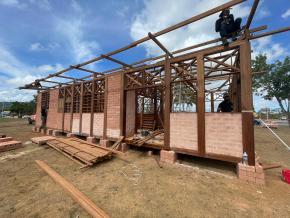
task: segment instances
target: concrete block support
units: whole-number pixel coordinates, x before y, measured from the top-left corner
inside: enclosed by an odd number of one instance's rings
[[[265,177],[263,169],[261,165],[257,164],[254,166],[245,165],[241,163],[240,162],[237,166],[237,174],[239,179],[252,183],[263,185],[265,185]]]
[[[94,137],[87,137],[86,140],[87,142],[92,143],[96,143],[96,138]]]
[[[173,151],[171,151],[161,150],[160,153],[160,161],[163,162],[173,164],[176,162],[177,158],[177,154]]]
[[[100,145],[104,147],[109,147],[110,143],[109,144],[109,140],[101,139],[100,141]]]
[[[41,134],[45,134],[44,135],[46,134],[46,129],[45,128],[41,128],[41,131],[40,129]]]
[[[76,136],[74,133],[67,133],[67,137],[70,138],[72,138]]]
[[[36,132],[36,127],[34,125],[32,128],[33,133],[34,132]]]
[[[124,153],[128,151],[130,147],[128,147],[130,146],[125,143],[121,143],[120,149],[122,153],[123,151]]]
[[[41,131],[40,127],[36,127],[35,130],[35,132],[40,132]]]
[[[53,136],[60,136],[61,135],[61,131],[57,130],[53,130],[52,133]]]
[[[46,135],[52,135],[53,131],[52,129],[47,129],[46,131]]]

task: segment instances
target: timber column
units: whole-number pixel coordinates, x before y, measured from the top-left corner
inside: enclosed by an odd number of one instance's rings
[[[242,131],[243,151],[248,154],[248,159],[249,165],[254,166],[255,164],[255,155],[254,138],[253,115],[253,109],[252,86],[252,81],[251,58],[251,48],[249,40],[245,40],[240,46],[240,67],[241,73],[240,71],[241,79],[241,101],[242,123]]]
[[[170,120],[171,94],[171,70],[170,61],[167,54],[165,61],[165,92],[164,111],[164,148],[165,150],[169,150],[170,148]]]

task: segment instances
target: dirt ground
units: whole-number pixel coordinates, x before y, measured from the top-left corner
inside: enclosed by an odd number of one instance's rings
[[[90,198],[111,217],[234,217],[290,217],[290,185],[281,181],[281,168],[266,171],[266,186],[259,186],[241,181],[236,178],[234,166],[217,161],[212,161],[196,158],[181,156],[181,164],[170,165],[162,164],[163,168],[159,168],[153,156],[147,156],[146,152],[138,150],[130,150],[128,154],[131,164],[117,158],[99,164],[92,168],[85,171],[79,169],[79,165],[52,149],[45,146],[39,146],[31,143],[29,139],[40,134],[31,132],[32,127],[23,120],[0,120],[0,131],[21,141],[25,144],[24,148],[0,154],[0,217],[50,217],[89,217],[87,213],[76,203],[48,176],[36,166],[34,160],[38,159],[43,160],[55,170],[73,184]],[[285,167],[290,169],[290,152],[265,129],[256,127],[255,132],[257,154],[264,163],[278,163]],[[284,127],[276,131],[290,145],[290,128]]]

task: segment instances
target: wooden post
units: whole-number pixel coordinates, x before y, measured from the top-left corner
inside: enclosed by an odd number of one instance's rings
[[[84,87],[84,82],[82,82],[81,85],[80,101],[80,112],[79,110],[80,114],[80,117],[79,130],[80,135],[82,132],[82,118],[83,104]]]
[[[70,113],[70,132],[72,132],[73,120],[73,110],[74,106],[73,108],[74,102],[74,88],[75,90],[74,83],[71,87],[72,91],[71,94],[72,92],[71,96],[71,100]]]
[[[65,110],[66,96],[66,89],[68,88],[64,88],[64,95],[63,102],[62,117],[62,132],[64,132],[64,125],[65,119],[64,121],[65,115]]]
[[[215,112],[214,109],[214,94],[212,91],[210,94],[211,107],[211,111],[212,113]]]
[[[125,136],[125,129],[127,129],[123,126],[125,126],[124,122],[125,124],[125,118],[124,120],[126,108],[126,98],[124,88],[124,71],[122,71],[121,74],[121,78],[120,85],[121,83],[120,90],[120,134],[121,136]]]
[[[171,102],[171,70],[170,61],[168,57],[169,56],[166,56],[165,63],[165,98],[164,117],[164,149],[169,150],[170,148],[170,120]]]
[[[248,159],[249,165],[255,165],[255,156],[254,139],[253,116],[253,107],[252,92],[252,88],[251,55],[251,49],[249,41],[245,40],[240,46],[240,58],[241,80],[241,98],[242,120],[242,124],[243,146],[243,151],[248,154]]]
[[[198,54],[197,59],[197,108],[197,119],[198,142],[198,151],[201,156],[205,156],[205,89],[204,70],[204,58],[202,54]]]
[[[108,97],[108,76],[105,76],[105,87],[104,102],[104,118],[103,133],[103,139],[106,139],[107,137],[107,113]]]
[[[95,85],[96,81],[95,76],[92,81],[91,102],[91,109],[90,107],[91,111],[90,124],[90,137],[94,136],[93,135],[93,131],[94,117],[94,104],[95,100],[94,102],[95,92]]]

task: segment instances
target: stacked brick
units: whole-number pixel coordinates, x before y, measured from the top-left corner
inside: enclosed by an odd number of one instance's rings
[[[162,150],[160,152],[160,161],[163,162],[173,164],[176,162],[177,158],[177,156],[175,152],[174,151],[170,151]]]
[[[197,113],[171,113],[170,116],[170,147],[175,148],[183,148],[190,149],[194,151],[197,151],[198,147],[197,138]]]
[[[56,129],[58,128],[58,123],[61,122],[57,120],[59,120],[58,113],[58,100],[59,90],[57,89],[55,89],[50,91],[50,95],[49,108],[47,116],[47,122],[46,124],[47,128]]]
[[[217,154],[222,155],[226,155],[241,158],[243,153],[242,134],[242,119],[240,113],[205,113],[205,133],[206,149],[206,153]]]
[[[0,138],[0,152],[1,152],[17,149],[21,147],[22,147],[22,143],[20,141],[16,141],[11,137],[2,137],[4,138]]]
[[[37,100],[36,111],[35,126],[37,127],[41,127],[41,93],[37,95]]]
[[[252,183],[260,184],[264,185],[265,183],[265,177],[262,165],[256,164],[256,166],[251,166],[240,163],[237,166],[237,172],[239,179]]]
[[[113,138],[118,138],[120,135],[120,93],[121,75],[119,74],[113,74],[108,77],[108,92],[107,113],[107,136]]]

